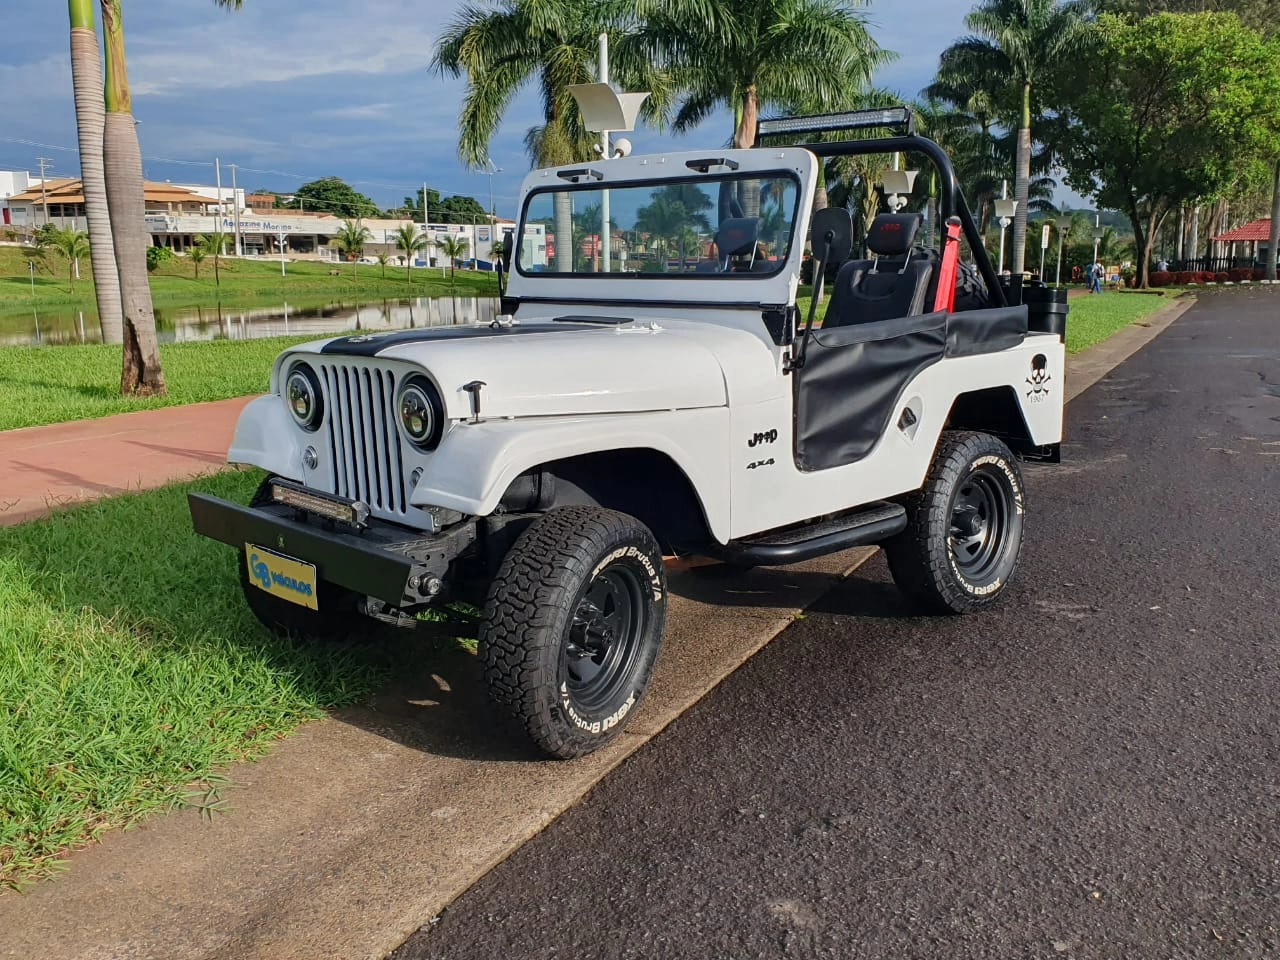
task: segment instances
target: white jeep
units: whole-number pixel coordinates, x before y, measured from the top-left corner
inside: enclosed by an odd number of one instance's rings
[[[761,123],[763,135],[899,122],[909,128],[893,137],[703,153],[669,153],[533,172],[521,190],[522,218],[501,317],[493,323],[333,338],[287,349],[271,369],[270,394],[250,402],[239,422],[228,460],[262,468],[270,475],[249,507],[195,494],[189,502],[197,532],[237,547],[247,603],[268,628],[301,637],[343,637],[376,621],[476,638],[491,696],[547,755],[568,758],[596,750],[619,732],[650,679],[664,629],[667,589],[663,556],[698,554],[739,566],[788,564],[859,545],[883,545],[896,584],[932,611],[963,613],[995,602],[1018,563],[1025,503],[1018,459],[1056,461],[1062,432],[1065,298],[1033,281],[1025,287],[996,278],[942,149],[910,131],[910,115],[876,115]],[[919,248],[920,214],[881,214],[866,233],[868,255],[839,265],[822,325],[797,310],[797,290],[810,234],[816,283],[850,254],[851,215],[835,208],[810,216],[819,163],[829,156],[895,153],[933,163],[938,173],[940,252]],[[983,280],[958,260],[963,232]]]

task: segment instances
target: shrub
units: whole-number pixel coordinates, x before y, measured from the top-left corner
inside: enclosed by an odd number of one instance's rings
[[[1219,272],[1215,274],[1209,274],[1210,278],[1217,283],[1226,283],[1231,279],[1229,274],[1225,272]]]
[[[174,256],[173,251],[167,247],[153,246],[149,246],[146,253],[147,267],[148,271],[153,272],[162,264],[166,263],[172,260]]]
[[[1151,274],[1149,278],[1150,285],[1153,287],[1165,287],[1172,284],[1174,275],[1167,271],[1156,271]]]
[[[1230,270],[1228,275],[1231,282],[1238,283],[1245,281],[1253,280],[1255,271],[1251,268],[1235,268]]]

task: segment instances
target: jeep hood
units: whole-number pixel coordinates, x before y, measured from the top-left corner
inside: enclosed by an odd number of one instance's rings
[[[463,325],[340,338],[301,347],[338,363],[345,358],[381,359],[412,363],[424,369],[438,386],[450,420],[471,416],[471,398],[463,386],[481,380],[481,413],[485,418],[575,415],[703,408],[727,405],[727,394],[723,370],[705,330],[692,331],[688,323],[655,321],[618,322],[590,320],[546,320],[503,325]],[[750,335],[725,329],[723,335],[735,339]]]

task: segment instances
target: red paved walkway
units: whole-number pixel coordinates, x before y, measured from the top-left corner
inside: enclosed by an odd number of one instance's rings
[[[239,412],[251,398],[239,399],[137,412],[98,419],[0,432],[0,525],[18,523],[40,515],[57,506],[195,477],[222,469]]]

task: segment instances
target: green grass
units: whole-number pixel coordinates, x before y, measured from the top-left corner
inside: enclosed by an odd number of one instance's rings
[[[90,345],[43,347],[9,347],[0,349],[0,430],[106,416],[111,414],[249,395],[266,391],[271,363],[285,346],[317,338],[313,336],[236,341],[187,342],[161,345],[161,356],[170,394],[163,398],[127,398],[119,395],[120,360],[119,348]]]
[[[389,640],[356,645],[297,645],[269,637],[250,615],[240,594],[234,550],[191,534],[185,496],[191,488],[246,502],[261,478],[256,472],[227,472],[198,482],[92,503],[30,524],[0,529],[0,847],[0,886],[20,887],[58,869],[67,850],[153,813],[189,804],[217,809],[225,765],[260,756],[301,722],[365,697],[387,677],[428,669],[440,646]]]
[[[156,305],[244,304],[255,301],[290,302],[307,298],[364,299],[450,296],[450,281],[437,269],[414,269],[411,281],[403,268],[387,267],[385,279],[380,266],[297,262],[287,264],[288,278],[281,278],[279,260],[222,260],[220,286],[215,283],[212,260],[203,262],[198,280],[190,261],[179,256],[150,275],[153,298]],[[27,264],[31,254],[17,247],[0,246],[0,313],[28,312],[34,307],[63,306],[92,309],[95,303],[89,263],[81,262],[82,281],[70,284],[64,262],[55,257],[37,268],[34,297]],[[497,281],[494,273],[458,270],[455,280],[458,297],[497,296]]]
[[[1068,317],[1066,347],[1069,354],[1077,353],[1101,342],[1128,326],[1168,304],[1179,291],[1166,295],[1155,291],[1108,292],[1100,296],[1073,297],[1069,302],[1070,310]],[[802,287],[798,300],[802,325],[807,317],[810,301],[810,288]],[[826,309],[820,307],[815,324],[820,325]]]

